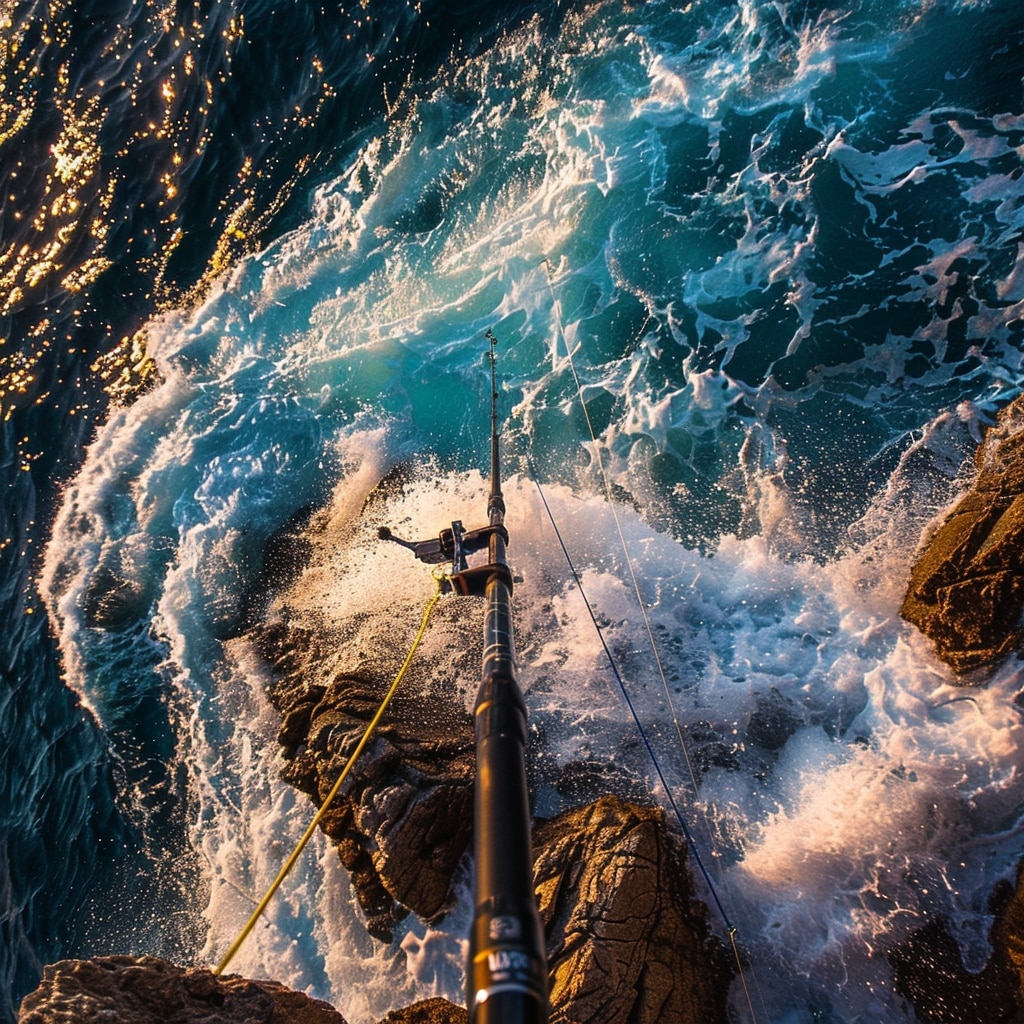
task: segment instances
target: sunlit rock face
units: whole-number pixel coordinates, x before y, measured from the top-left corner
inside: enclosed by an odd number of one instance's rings
[[[322,820],[322,829],[336,845],[366,917],[367,928],[374,937],[389,942],[394,925],[410,910],[427,921],[444,911],[450,901],[453,875],[470,841],[472,823],[473,738],[468,714],[441,705],[435,694],[401,698],[395,714],[382,724]],[[308,679],[308,666],[318,661],[330,674],[331,652],[323,649],[321,658],[309,658],[309,645],[295,666],[292,660],[298,638],[293,631],[271,631],[264,639],[264,652],[277,652],[276,664],[283,669],[290,665],[270,693],[283,718],[280,739],[286,761],[282,777],[319,803],[327,797],[388,687],[379,677],[340,674],[330,679]],[[318,637],[306,635],[307,644],[318,649]]]
[[[901,614],[934,641],[937,653],[958,672],[967,672],[992,664],[1019,645],[1024,594],[1024,401],[1018,399],[1004,409],[975,456],[976,478],[969,492],[959,501],[922,550],[914,566]]]
[[[112,956],[87,960],[68,960],[46,967],[39,987],[23,1000],[17,1024],[81,1024],[88,1021],[105,1021],[109,1024],[296,1024],[345,1024],[345,1018],[326,1003],[271,981],[253,981],[234,975],[220,977],[205,968],[184,968],[155,957]]]
[[[407,1007],[389,1012],[378,1024],[468,1024],[468,1013],[463,1007],[458,1006],[443,998],[438,997],[421,1001]]]
[[[552,1024],[603,1022],[726,1022],[725,1000],[732,974],[724,948],[710,936],[704,906],[695,902],[680,842],[668,833],[661,810],[633,805],[610,796],[541,824],[535,831],[535,884],[549,952]]]
[[[1024,402],[1019,398],[1003,409],[975,454],[975,481],[923,546],[915,563],[901,613],[934,642],[937,654],[968,681],[1021,646],[1024,597]],[[949,921],[933,919],[889,953],[897,989],[912,1002],[920,1021],[980,1024],[1019,1020],[1024,1006],[1024,872],[1019,871],[1015,888],[1003,881],[996,887],[989,904],[995,919],[990,933],[991,955],[981,971],[967,969]]]

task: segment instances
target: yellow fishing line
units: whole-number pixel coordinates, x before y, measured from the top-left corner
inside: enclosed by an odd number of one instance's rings
[[[424,610],[419,628],[406,657],[375,714],[367,726],[358,744],[346,763],[337,780],[299,841],[236,939],[213,971],[215,975],[220,975],[249,935],[263,912],[305,848],[358,758],[368,743],[405,674],[424,635],[432,612],[442,594],[442,579],[438,577],[436,590]]]

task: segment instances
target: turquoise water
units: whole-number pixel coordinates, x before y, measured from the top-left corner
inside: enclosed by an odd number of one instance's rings
[[[134,952],[182,950],[210,963],[222,955],[311,812],[280,780],[266,672],[245,633],[267,539],[310,505],[328,517],[310,568],[267,613],[370,619],[351,649],[379,634],[399,648],[433,584],[400,548],[377,544],[362,501],[389,468],[412,461],[430,470],[381,520],[412,536],[482,516],[489,421],[485,330],[498,335],[501,404],[523,685],[545,764],[610,760],[662,801],[539,498],[540,483],[743,948],[757,1001],[730,993],[737,1020],[911,1022],[914,1013],[894,988],[885,950],[933,917],[948,919],[970,968],[985,963],[991,887],[1017,868],[1021,816],[1019,670],[1010,662],[968,697],[897,610],[920,531],[959,493],[982,428],[1020,388],[1023,279],[1017,265],[1024,217],[1021,17],[1013,4],[744,4],[592,4],[554,28],[532,22],[410,86],[347,142],[303,209],[257,253],[233,260],[199,304],[157,314],[147,326],[157,385],[104,421],[60,501],[41,579],[69,686],[95,718],[115,769],[118,805],[156,879],[112,932]],[[367,939],[334,853],[320,845],[232,967],[308,989],[360,1022],[435,992],[461,1001],[465,901],[432,927],[409,920],[390,948]],[[450,617],[427,643],[426,665],[445,666],[461,627]],[[539,810],[554,813],[559,799],[541,785]]]

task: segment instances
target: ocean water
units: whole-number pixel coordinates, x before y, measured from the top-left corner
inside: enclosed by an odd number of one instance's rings
[[[281,780],[267,672],[248,639],[268,540],[317,508],[311,567],[297,580],[280,580],[266,615],[364,623],[350,656],[407,643],[434,583],[403,549],[375,541],[378,523],[412,537],[483,518],[489,417],[485,330],[496,334],[522,685],[534,727],[538,813],[560,809],[551,774],[570,764],[614,769],[655,800],[667,799],[617,686],[583,597],[585,592],[711,881],[699,882],[720,936],[733,924],[747,967],[729,999],[736,1021],[913,1022],[913,1009],[895,989],[886,951],[928,921],[945,920],[971,970],[986,963],[992,888],[1013,877],[1024,850],[1022,677],[1015,657],[966,690],[897,612],[920,533],[965,488],[981,430],[1022,387],[1024,277],[1018,269],[1024,214],[1024,18],[1016,3],[621,3],[470,9],[457,16],[395,1],[330,9],[304,5],[208,4],[188,13],[126,4],[123,16],[22,5],[5,20],[5,150],[5,184],[4,513],[4,780],[2,960],[9,1018],[44,961],[99,952],[149,952],[207,964],[221,957],[313,813]],[[408,919],[389,947],[367,938],[337,856],[319,839],[230,968],[309,990],[360,1023],[430,994],[461,1000],[466,898],[432,926]],[[450,672],[452,644],[478,641],[472,609],[450,608],[426,640],[421,672]],[[401,463],[424,470],[389,507],[365,503],[380,478]]]

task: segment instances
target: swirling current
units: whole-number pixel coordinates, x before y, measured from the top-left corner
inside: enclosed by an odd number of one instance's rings
[[[244,639],[269,540],[314,507],[336,524],[336,548],[288,599],[289,613],[363,617],[397,647],[432,584],[401,551],[375,543],[359,512],[376,483],[399,463],[428,468],[386,515],[401,532],[425,535],[481,511],[488,430],[484,331],[496,334],[523,687],[544,759],[607,762],[662,800],[543,507],[538,483],[560,529],[741,942],[756,1001],[729,994],[735,1020],[842,1023],[916,1020],[885,953],[927,921],[945,921],[970,970],[987,962],[992,891],[1019,866],[1024,800],[1020,662],[1011,658],[968,692],[897,612],[920,534],[963,491],[981,433],[1024,381],[1024,15],[1011,0],[491,4],[450,9],[422,0],[331,4],[197,0],[192,4],[13,3],[0,12],[0,267],[3,518],[0,559],[3,779],[0,844],[0,990],[7,1021],[48,961],[122,951],[210,963],[223,953],[310,810],[279,778],[266,671]],[[431,926],[409,919],[390,947],[367,938],[334,852],[317,847],[235,966],[313,992],[359,1023],[430,994],[461,1000],[464,905]],[[430,664],[444,664],[449,629],[427,643]],[[540,791],[538,811],[558,810],[558,794]]]

